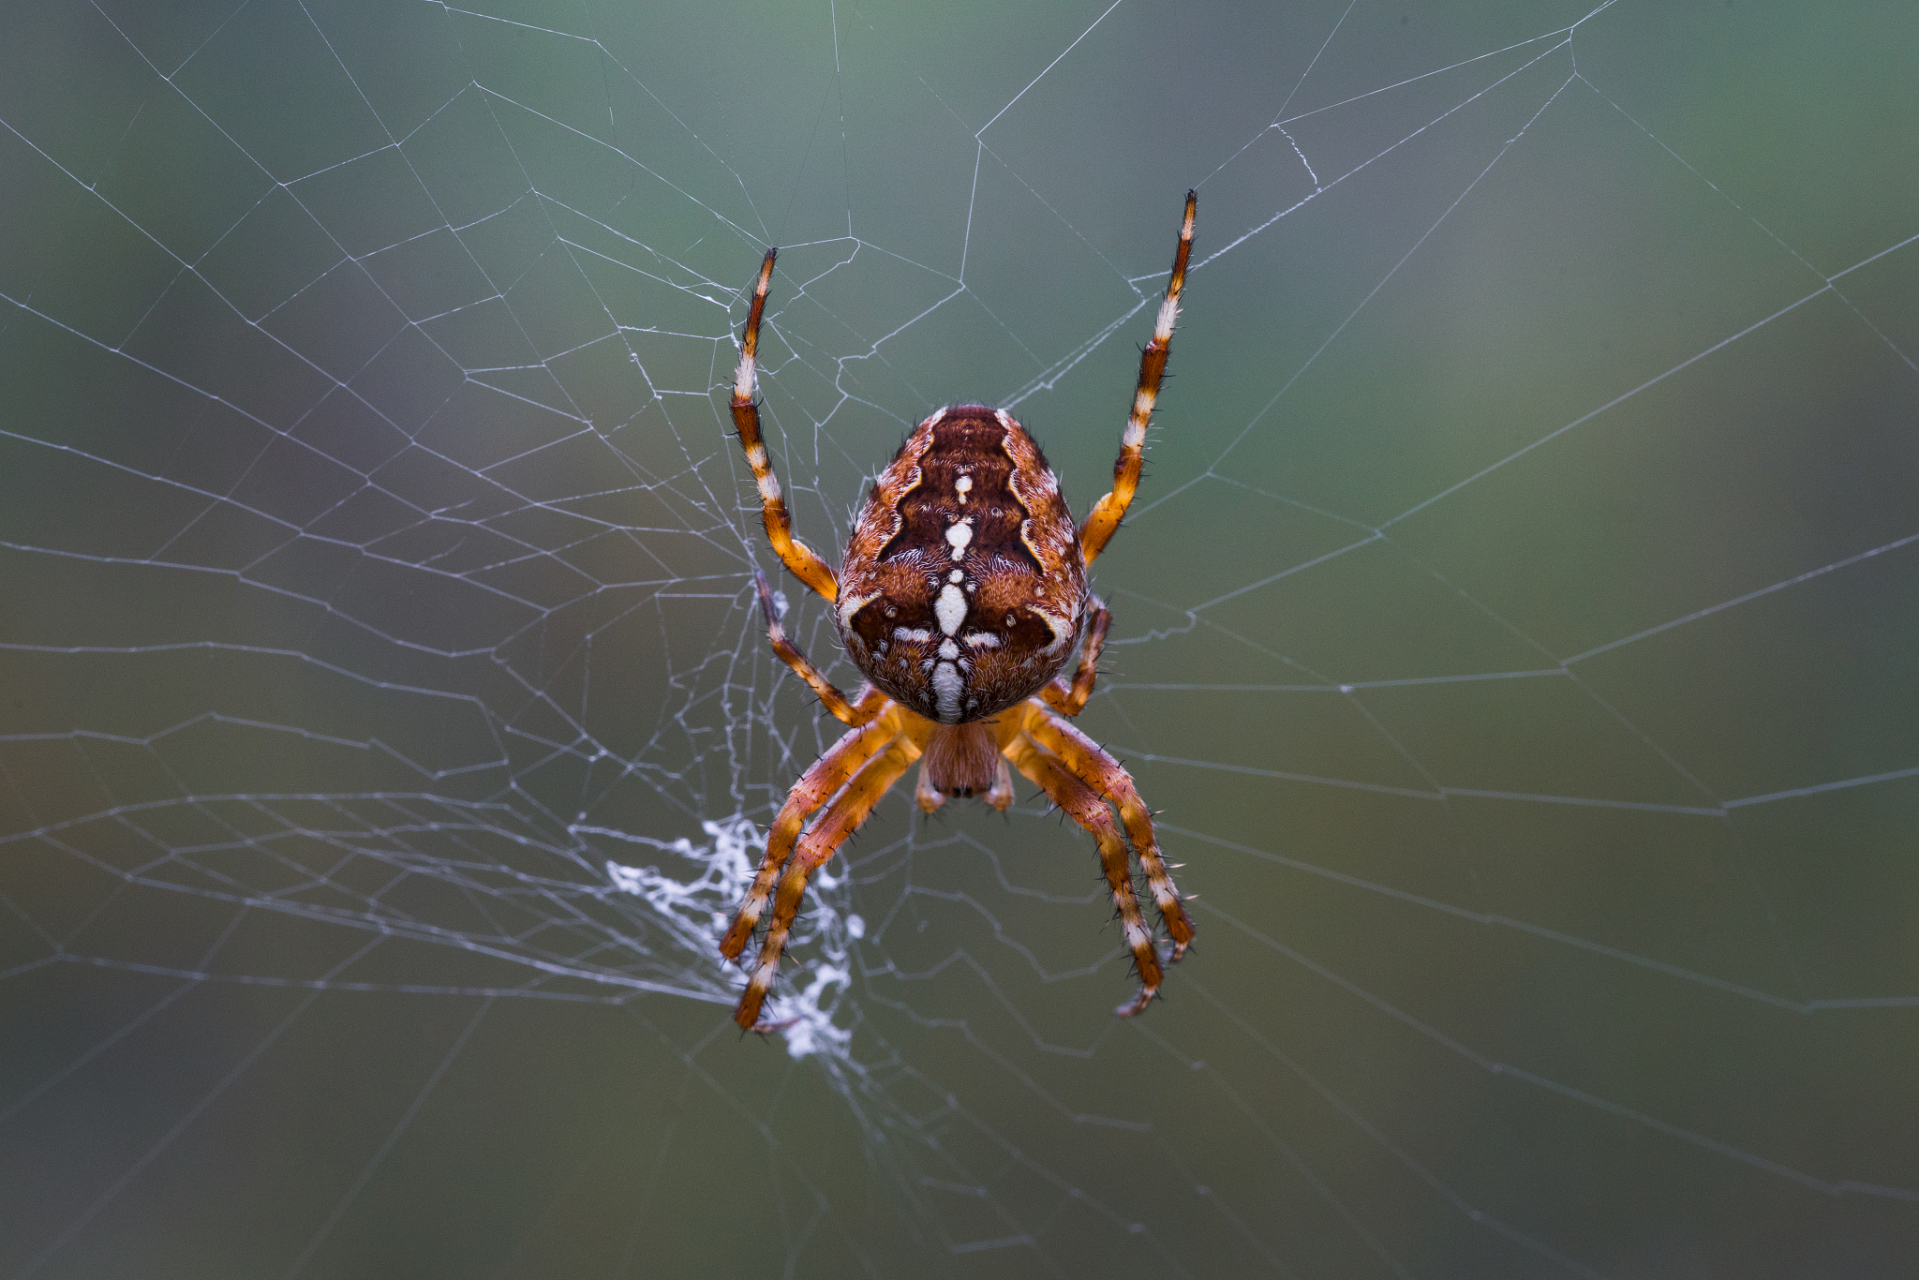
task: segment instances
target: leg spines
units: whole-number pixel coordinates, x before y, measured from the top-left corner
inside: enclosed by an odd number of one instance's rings
[[[907,734],[895,731],[885,742],[885,750],[866,761],[809,831],[799,841],[797,854],[781,874],[770,925],[746,988],[735,1011],[734,1020],[744,1029],[762,1029],[758,1015],[770,991],[776,971],[811,875],[848,839],[889,789],[921,753]]]
[[[1170,342],[1177,315],[1190,253],[1196,209],[1196,192],[1189,190],[1175,256],[1166,291],[1157,315],[1153,336],[1141,354],[1139,379],[1115,468],[1113,489],[1096,503],[1081,531],[1082,554],[1090,566],[1117,528],[1137,490],[1143,462],[1143,446],[1170,352]]]
[[[1161,966],[1134,889],[1126,845],[1104,797],[1074,774],[1063,761],[1030,735],[1022,734],[1007,748],[1014,767],[1045,791],[1050,799],[1094,837],[1100,853],[1102,868],[1142,985],[1139,997],[1117,1011],[1124,1017],[1140,1011],[1152,997],[1162,980]]]
[[[808,817],[833,797],[835,793],[897,734],[897,726],[884,718],[848,732],[810,767],[793,788],[769,830],[765,852],[752,883],[733,922],[720,945],[721,954],[729,960],[739,958],[765,910],[775,885],[787,863]]]
[[[851,702],[808,660],[803,651],[786,636],[772,597],[770,586],[764,573],[756,570],[755,575],[756,586],[768,630],[770,644],[778,656],[811,687],[829,712],[849,726],[857,727],[870,721],[887,703],[887,699],[870,685],[864,689],[856,702]]]
[[[830,602],[837,597],[837,580],[832,570],[817,554],[791,534],[791,521],[762,436],[755,394],[757,386],[757,344],[769,283],[777,251],[769,248],[759,271],[742,344],[729,408],[761,498],[763,523],[770,541],[791,573]]]
[[[1094,595],[1091,621],[1072,683],[1068,685],[1062,676],[1056,677],[1042,689],[1041,696],[1046,703],[1064,715],[1076,716],[1090,697],[1098,674],[1098,663],[1110,622],[1110,613],[1098,597]]]
[[[1173,960],[1181,959],[1194,936],[1193,926],[1158,848],[1150,810],[1146,808],[1125,768],[1076,727],[1044,713],[1032,718],[1027,731],[1117,807],[1150,888],[1153,900],[1174,943]]]

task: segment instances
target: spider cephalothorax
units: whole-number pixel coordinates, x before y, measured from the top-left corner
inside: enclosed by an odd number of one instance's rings
[[[762,438],[754,395],[758,336],[776,252],[764,256],[744,335],[730,408],[760,492],[765,530],[789,570],[834,605],[838,636],[869,683],[850,703],[784,635],[764,575],[757,582],[773,648],[850,730],[799,779],[774,822],[759,870],[720,950],[738,959],[770,901],[773,917],[734,1018],[755,1029],[809,875],[846,839],[914,760],[922,762],[915,799],[929,813],[954,796],[980,796],[1002,811],[1013,802],[1010,768],[1016,768],[1093,836],[1142,986],[1121,1015],[1140,1012],[1160,987],[1161,959],[1139,908],[1126,846],[1137,856],[1178,961],[1194,932],[1156,844],[1151,816],[1119,762],[1069,723],[1090,696],[1110,615],[1087,587],[1087,569],[1117,527],[1138,485],[1145,436],[1165,366],[1189,256],[1196,200],[1189,191],[1173,268],[1141,370],[1111,489],[1077,529],[1052,471],[1026,430],[1005,411],[971,404],[938,410],[918,426],[877,481],[857,520],[838,576],[790,531],[790,520]],[[1078,646],[1081,656],[1070,685],[1060,676]]]

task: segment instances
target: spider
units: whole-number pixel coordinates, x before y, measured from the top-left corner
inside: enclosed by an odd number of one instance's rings
[[[764,573],[755,574],[772,648],[849,730],[794,783],[769,832],[765,854],[719,951],[738,961],[770,903],[773,915],[734,1017],[745,1030],[774,1030],[759,1017],[811,874],[833,854],[917,759],[917,805],[930,814],[950,798],[979,796],[1002,812],[1014,799],[1009,763],[1094,837],[1141,987],[1116,1013],[1130,1017],[1146,1008],[1162,982],[1162,962],[1136,896],[1126,843],[1137,856],[1178,961],[1195,934],[1155,840],[1152,818],[1122,765],[1064,717],[1077,716],[1092,692],[1110,613],[1087,585],[1087,571],[1125,515],[1141,475],[1143,445],[1166,363],[1191,247],[1197,195],[1189,191],[1168,286],[1141,367],[1112,485],[1077,529],[1051,468],[1026,430],[1006,411],[971,404],[940,409],[917,426],[876,482],[855,524],[839,574],[792,534],[790,518],[762,438],[755,396],[757,340],[777,250],[768,249],[757,276],[729,407],[760,493],[764,529],[786,568],[833,606],[838,638],[868,683],[849,701],[785,635]],[[1083,648],[1070,685],[1062,674],[1080,641]]]

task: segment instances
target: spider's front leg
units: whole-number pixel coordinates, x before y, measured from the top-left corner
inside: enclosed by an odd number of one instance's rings
[[[768,249],[758,276],[741,347],[730,410],[762,500],[763,523],[772,545],[788,569],[804,583],[831,603],[837,598],[837,580],[832,570],[815,552],[791,535],[791,520],[761,434],[758,407],[755,401],[758,337],[777,249]]]
[[[1104,796],[1074,774],[1063,760],[1022,730],[1007,745],[1004,751],[1021,773],[1044,790],[1050,800],[1097,840],[1102,866],[1142,985],[1134,1000],[1114,1010],[1119,1016],[1130,1017],[1142,1011],[1157,993],[1164,973],[1135,895],[1126,846]],[[1035,708],[1041,718],[1045,711]]]
[[[798,852],[780,880],[770,925],[745,991],[733,1018],[745,1030],[763,1030],[758,1015],[771,989],[779,962],[810,877],[860,825],[894,782],[920,757],[921,749],[907,732],[899,732],[891,717],[875,726],[895,729],[883,752],[867,761],[801,840]]]
[[[755,571],[756,583],[772,646],[778,656],[813,688],[829,711],[854,729],[811,766],[791,791],[768,834],[766,849],[754,880],[719,949],[726,959],[737,959],[765,909],[775,881],[788,859],[806,818],[828,800],[840,786],[885,745],[895,728],[873,724],[892,704],[880,691],[868,685],[851,704],[784,634],[765,574]]]
[[[784,869],[807,818],[829,800],[855,774],[886,747],[899,730],[891,715],[878,716],[863,726],[849,731],[808,769],[792,789],[769,830],[763,858],[733,922],[718,949],[728,961],[739,958],[768,904],[776,880]]]
[[[1175,963],[1183,957],[1196,933],[1157,845],[1151,816],[1126,769],[1081,730],[1036,708],[1026,725],[1026,733],[1057,757],[1078,777],[1083,778],[1118,807],[1129,838],[1146,876],[1157,909],[1175,946],[1171,958]]]

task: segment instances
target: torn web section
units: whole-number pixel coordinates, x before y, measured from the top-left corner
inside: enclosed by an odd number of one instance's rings
[[[699,846],[684,837],[667,844],[620,832],[594,830],[590,834],[610,840],[654,846],[665,864],[627,865],[609,860],[605,872],[615,891],[640,898],[685,947],[690,963],[697,964],[715,954],[754,876],[765,845],[765,835],[748,819],[738,817],[701,824],[711,843]],[[789,1053],[796,1058],[818,1053],[842,1057],[850,1045],[852,1030],[836,1025],[833,1019],[852,982],[851,945],[866,934],[862,917],[845,909],[848,875],[832,873],[830,864],[814,874],[789,944],[803,961],[814,948],[819,954],[777,989],[761,1020],[784,1036]],[[726,990],[735,995],[745,987],[745,973],[730,968]]]

